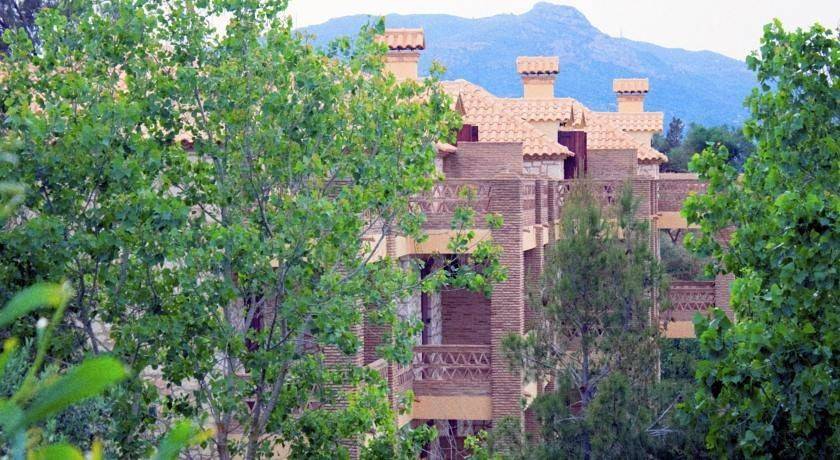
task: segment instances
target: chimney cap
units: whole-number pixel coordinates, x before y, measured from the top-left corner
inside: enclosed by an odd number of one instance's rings
[[[380,41],[385,43],[390,51],[408,51],[425,50],[425,45],[424,32],[422,28],[410,29],[386,29],[384,34],[378,38]]]
[[[536,75],[559,74],[559,58],[556,56],[519,56],[516,60],[517,73],[524,75]]]
[[[617,93],[647,93],[649,90],[649,82],[647,78],[625,78],[621,79],[613,79],[613,91]]]

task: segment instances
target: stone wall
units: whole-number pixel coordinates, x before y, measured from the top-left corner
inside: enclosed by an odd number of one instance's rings
[[[653,163],[638,163],[637,170],[637,174],[641,176],[649,177],[654,179],[658,179],[660,177],[659,172],[659,164]]]
[[[443,323],[444,325],[443,315],[442,296],[440,292],[436,292],[434,293],[426,294],[429,299],[429,306],[430,320],[428,326],[428,344],[443,344]]]
[[[538,157],[527,157],[523,164],[523,173],[527,175],[537,175],[554,179],[564,179],[564,159],[547,159],[543,160]]]

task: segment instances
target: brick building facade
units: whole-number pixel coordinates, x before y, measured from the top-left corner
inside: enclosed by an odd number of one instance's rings
[[[428,329],[418,339],[412,366],[400,367],[382,362],[373,351],[382,332],[371,326],[361,332],[365,339],[364,364],[380,368],[388,378],[394,396],[411,388],[416,396],[411,412],[400,416],[399,425],[428,423],[441,431],[441,437],[432,450],[432,457],[455,458],[465,436],[507,416],[520,419],[526,428],[535,426],[526,405],[544,388],[511,370],[502,355],[501,342],[508,333],[525,333],[533,316],[526,304],[527,288],[535,285],[543,269],[545,249],[556,238],[558,221],[566,194],[583,175],[591,181],[605,204],[615,200],[623,184],[630,180],[640,204],[639,215],[652,224],[651,247],[658,253],[658,231],[689,229],[679,212],[686,195],[705,189],[693,174],[659,174],[659,165],[668,158],[651,147],[652,134],[662,131],[663,113],[644,111],[644,98],[650,88],[646,79],[619,79],[614,81],[618,113],[595,112],[574,99],[554,97],[554,80],[560,69],[557,57],[519,57],[515,65],[523,80],[523,98],[497,98],[477,85],[461,80],[440,83],[454,102],[470,135],[453,146],[441,144],[438,165],[446,179],[418,200],[427,215],[426,231],[431,235],[427,243],[416,244],[388,235],[387,255],[396,259],[428,258],[436,254],[445,254],[449,223],[461,186],[478,189],[478,199],[472,203],[479,215],[489,212],[500,214],[505,220],[502,229],[477,228],[478,234],[489,236],[504,249],[501,258],[509,273],[506,281],[496,286],[490,298],[459,290],[446,290],[434,296],[423,294],[405,300],[407,313],[421,315]],[[674,282],[670,295],[672,311],[660,317],[667,337],[692,337],[690,317],[712,306],[728,307],[729,279],[721,277],[713,282]],[[388,68],[400,79],[417,78],[417,60],[425,45],[421,29],[387,30]]]

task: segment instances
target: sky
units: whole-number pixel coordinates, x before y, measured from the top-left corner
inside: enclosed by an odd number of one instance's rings
[[[694,50],[710,50],[741,60],[758,47],[763,25],[769,22],[775,17],[781,19],[786,28],[805,27],[817,21],[830,28],[840,27],[840,0],[563,0],[552,0],[548,2],[573,6],[583,13],[593,25],[608,35],[653,43],[661,46]],[[408,14],[417,13],[438,13],[475,18],[507,13],[520,14],[531,9],[538,0],[291,0],[288,11],[297,27],[322,23],[332,18],[355,14],[383,15],[390,13]]]

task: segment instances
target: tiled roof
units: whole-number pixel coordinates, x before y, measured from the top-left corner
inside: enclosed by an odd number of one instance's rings
[[[564,123],[569,123],[573,125],[582,123],[585,110],[582,104],[574,99],[570,98],[536,99],[508,99],[504,98],[499,100],[505,110],[527,121],[556,121]]]
[[[647,78],[635,78],[633,79],[628,78],[624,79],[613,79],[613,91],[619,93],[630,93],[649,92],[649,83]]]
[[[664,163],[668,162],[668,157],[664,153],[660,152],[652,147],[651,146],[641,145],[637,152],[637,160],[645,162],[657,162]]]
[[[425,49],[424,33],[423,29],[386,29],[384,35],[381,36],[380,40],[386,43],[390,50],[421,50]]]
[[[495,142],[521,142],[523,155],[532,156],[552,155],[573,156],[572,152],[530,125],[525,121],[509,113],[496,98],[482,88],[464,80],[441,82],[442,87],[451,97],[455,98],[463,111],[463,119],[464,123],[478,126],[480,141]]]
[[[663,128],[663,122],[664,114],[661,112],[635,112],[631,113],[623,112],[594,112],[598,117],[606,120],[613,125],[624,131],[642,131],[661,132]]]
[[[637,159],[640,161],[645,161],[668,162],[667,156],[648,145],[641,144],[631,136],[613,124],[609,116],[603,116],[603,112],[588,112],[587,124],[584,129],[587,133],[587,145],[589,149],[598,150],[624,150],[631,149],[637,151]]]
[[[555,74],[559,73],[559,58],[555,56],[521,56],[516,59],[517,72],[521,74]]]
[[[590,117],[589,122],[584,129],[587,134],[587,145],[588,149],[601,150],[619,150],[636,149],[640,146],[632,137],[606,122],[602,120],[598,120],[594,117]]]
[[[457,147],[451,144],[442,142],[437,142],[436,141],[435,146],[438,152],[444,154],[449,154],[454,153],[457,151]]]

